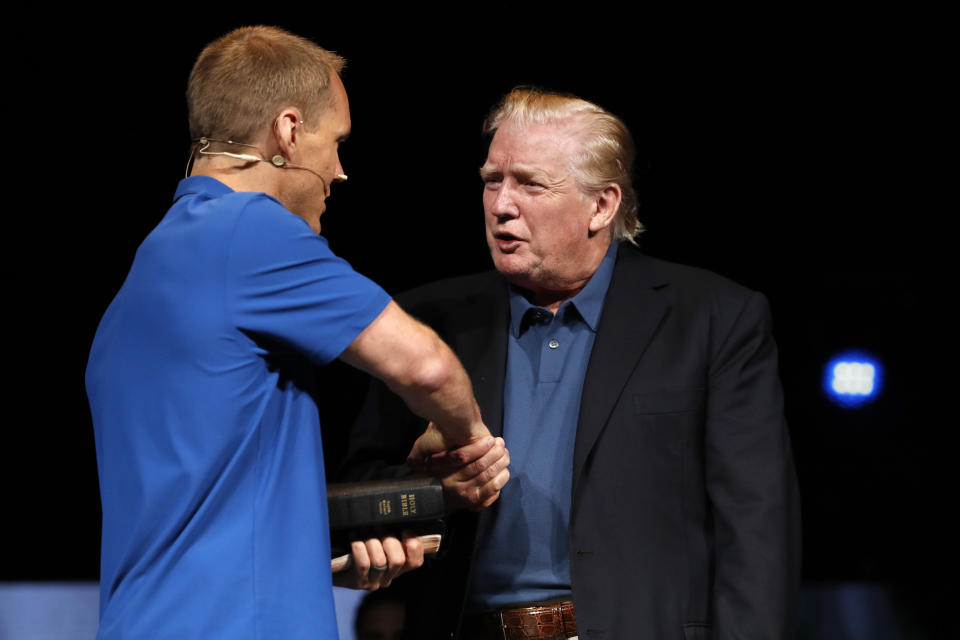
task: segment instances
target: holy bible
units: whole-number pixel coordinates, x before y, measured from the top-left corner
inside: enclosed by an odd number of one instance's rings
[[[333,559],[331,565],[334,573],[349,567],[351,541],[387,535],[400,537],[403,531],[411,531],[419,536],[425,547],[425,554],[438,551],[442,532],[444,511],[443,490],[440,480],[425,476],[410,476],[396,479],[328,484],[327,495]]]

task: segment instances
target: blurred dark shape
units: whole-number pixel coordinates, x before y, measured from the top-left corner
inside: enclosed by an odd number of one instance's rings
[[[936,598],[930,598],[933,589],[926,590],[924,598],[917,598],[923,590],[913,589],[909,590],[883,583],[855,582],[808,583],[802,587],[799,605],[796,640],[924,640],[942,636],[943,626],[939,626],[935,636],[936,615],[925,615],[938,605]],[[927,607],[920,603],[920,599],[927,599]]]
[[[401,593],[396,590],[388,588],[371,592],[363,598],[356,612],[355,625],[356,640],[400,640],[403,636],[406,614],[406,603]]]

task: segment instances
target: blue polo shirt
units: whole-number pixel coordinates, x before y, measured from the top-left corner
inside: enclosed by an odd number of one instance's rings
[[[261,193],[235,192],[213,178],[198,176],[180,182],[173,207],[139,247],[128,277],[99,324],[87,366],[86,383],[95,432],[103,516],[99,638],[311,639],[336,637],[320,427],[312,389],[312,366],[336,358],[390,301],[386,293],[332,253],[326,241],[276,199]]]
[[[474,565],[468,608],[477,611],[571,595],[568,538],[572,485],[573,453],[583,382],[617,254],[617,246],[614,242],[587,285],[573,298],[562,303],[555,316],[549,310],[531,305],[518,289],[511,288],[507,367],[504,391],[504,437],[511,453],[511,479],[502,491],[491,532],[479,540],[480,547]]]

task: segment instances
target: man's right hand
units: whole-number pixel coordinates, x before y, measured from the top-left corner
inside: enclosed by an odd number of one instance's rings
[[[427,431],[416,441],[408,459],[408,464],[415,470],[441,479],[444,487],[445,501],[449,509],[467,508],[473,510],[479,510],[489,506],[497,500],[503,487],[509,479],[509,453],[502,438],[488,437],[456,449],[425,456],[423,452],[435,450],[435,435],[428,426]]]

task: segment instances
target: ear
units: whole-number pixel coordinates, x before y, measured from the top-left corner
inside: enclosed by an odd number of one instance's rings
[[[614,220],[622,199],[622,194],[620,186],[612,182],[594,196],[595,209],[591,217],[589,224],[589,229],[591,233],[596,233],[610,226]]]
[[[299,110],[293,107],[287,107],[281,111],[274,122],[274,137],[277,145],[280,151],[285,157],[289,158],[295,150],[298,140],[300,128],[302,125],[302,118]]]

